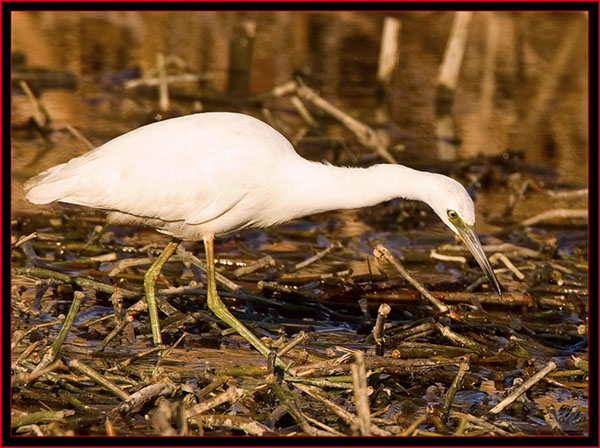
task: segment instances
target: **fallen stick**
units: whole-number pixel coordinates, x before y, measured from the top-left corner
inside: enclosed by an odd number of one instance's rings
[[[553,411],[547,408],[543,409],[544,415],[544,419],[552,429],[555,435],[566,435],[564,431],[557,420],[555,415]]]
[[[63,324],[55,341],[32,373],[36,373],[37,371],[41,370],[47,366],[57,358],[67,334],[71,327],[85,294],[80,291],[74,291],[73,300]]]
[[[177,251],[180,256],[181,254],[181,261],[190,263],[201,269],[204,272],[206,272],[206,264],[191,253],[183,248],[180,244]],[[241,287],[221,274],[215,270],[215,276],[216,282],[220,284],[230,291],[235,291],[241,289]]]
[[[285,273],[281,274],[278,280],[284,283],[293,284],[303,284],[315,281],[318,281],[330,279],[342,279],[351,276],[353,272],[350,268],[345,270],[320,274],[307,273],[303,274]]]
[[[272,381],[270,384],[270,388],[280,401],[287,409],[289,413],[302,429],[306,433],[309,435],[318,435],[318,430],[311,426],[300,409],[295,400],[291,398],[289,389],[276,381]],[[272,375],[271,378],[275,378]]]
[[[419,426],[427,420],[427,416],[425,415],[421,415],[409,426],[403,431],[401,435],[404,436],[411,436],[417,430],[418,426]]]
[[[277,353],[277,357],[281,357],[283,356],[299,344],[302,343],[308,339],[308,336],[302,329],[295,338],[290,341],[280,349]]]
[[[377,369],[382,369],[387,372],[391,371],[398,372],[413,372],[422,369],[431,369],[445,366],[458,364],[457,360],[446,360],[414,359],[399,359],[375,356],[370,356],[365,359],[365,368],[370,370]],[[290,371],[291,374],[299,377],[314,376],[319,377],[326,376],[330,376],[349,373],[351,369],[350,364],[340,364],[340,360],[353,355],[344,355],[343,357],[307,365],[293,367]]]
[[[240,277],[254,272],[265,267],[270,266],[275,266],[275,260],[269,255],[268,255],[254,262],[236,269],[232,274],[236,277]]]
[[[342,365],[348,361],[352,356],[352,354],[345,354],[337,358],[330,359],[306,365],[297,366],[290,369],[289,373],[294,376],[302,376],[311,375],[318,371],[326,371],[329,369],[336,368]]]
[[[26,331],[22,331],[18,330],[13,332],[13,339],[11,342],[11,350],[14,350],[19,343],[28,335],[38,330],[60,324],[64,322],[64,317],[53,321],[47,322],[33,326]]]
[[[499,252],[511,255],[517,255],[529,258],[540,258],[543,254],[539,251],[519,246],[509,243],[503,243],[496,245],[486,245],[482,246],[484,252]],[[444,251],[464,253],[467,254],[468,250],[462,245],[457,245],[443,244],[436,249],[439,251]]]
[[[460,418],[462,418],[489,431],[493,432],[499,435],[507,436],[512,434],[497,426],[482,419],[473,415],[464,413],[457,411],[451,411],[451,414]]]
[[[372,332],[376,345],[376,355],[383,356],[385,350],[384,327],[386,316],[391,312],[391,307],[386,303],[384,303],[379,306],[377,318],[375,325]]]
[[[58,369],[66,369],[65,364],[60,360],[58,360],[44,368],[35,370],[31,373],[26,373],[22,372],[17,374],[12,377],[11,386],[26,385],[31,383],[40,377],[54,371]]]
[[[323,258],[327,255],[334,250],[342,247],[341,243],[337,242],[332,242],[328,247],[309,258],[295,265],[292,270],[298,270],[304,268],[317,261]]]
[[[215,414],[211,415],[198,415],[190,418],[191,423],[209,428],[220,427],[230,428],[243,431],[247,434],[258,436],[274,436],[278,434],[266,426],[252,419],[243,416],[220,414]]]
[[[108,274],[109,277],[114,277],[127,268],[147,265],[151,265],[154,260],[148,257],[144,257],[142,258],[131,258],[120,260],[116,262],[111,270]],[[185,257],[180,255],[172,255],[166,263],[172,262],[183,261]]]
[[[85,404],[75,397],[69,391],[65,390],[60,390],[59,397],[66,403],[73,407],[77,410],[86,413],[95,413],[96,411],[95,409]]]
[[[75,359],[69,362],[69,367],[90,378],[100,386],[111,393],[123,400],[127,400],[130,395],[119,387],[104,377],[99,373],[86,365]]]
[[[17,248],[23,244],[33,239],[38,237],[38,233],[36,232],[34,232],[26,236],[20,238],[12,247],[12,249],[16,249]]]
[[[125,367],[127,366],[136,360],[140,359],[144,357],[152,354],[156,352],[160,351],[164,349],[164,346],[156,346],[158,347],[153,347],[150,349],[140,352],[126,359],[118,364],[115,368],[117,369],[120,367]]]
[[[436,330],[434,322],[424,322],[424,323],[402,329],[396,328],[392,336],[390,336],[395,342],[399,342],[404,340],[410,337],[417,335],[429,334]],[[389,329],[388,331],[389,335],[391,332]]]
[[[501,261],[515,276],[518,280],[522,281],[525,279],[525,275],[520,271],[514,265],[504,254],[500,253],[496,253],[489,257],[490,263],[494,264],[498,261]]]
[[[128,414],[139,410],[143,405],[151,400],[160,396],[171,395],[177,390],[177,387],[171,384],[162,383],[152,384],[143,388],[131,395],[113,411],[123,414]]]
[[[153,370],[152,377],[157,373],[158,369],[163,361],[166,359],[188,334],[188,333],[184,331],[180,338],[164,352],[161,355]]]
[[[21,268],[12,268],[12,273],[15,275],[23,275],[41,278],[46,278],[58,280],[69,284],[73,283],[82,287],[93,289],[110,294],[114,293],[114,286],[103,283],[80,276],[73,276],[42,268],[29,267],[25,267]],[[126,298],[137,298],[143,295],[142,293],[129,290],[123,288],[119,288],[119,292]]]
[[[185,74],[174,75],[170,75],[165,78],[168,84],[188,82],[191,83],[196,83],[202,81],[210,80],[210,76],[206,74],[199,74],[183,73]],[[124,88],[129,90],[141,86],[157,86],[160,84],[161,80],[158,78],[151,77],[153,78],[143,78],[130,80],[126,81],[123,85]]]
[[[102,352],[106,347],[112,340],[116,336],[129,324],[134,321],[133,314],[128,314],[125,318],[120,321],[117,325],[105,338],[96,348],[94,351],[96,353]]]
[[[342,382],[341,379],[351,379],[351,376],[337,376],[331,378],[340,382],[336,382],[325,379],[313,379],[302,377],[295,377],[287,375],[283,375],[286,382],[293,383],[297,383],[304,384],[310,386],[314,386],[320,388],[328,388],[344,390],[349,390],[353,388],[353,386],[347,382]]]
[[[491,409],[487,414],[490,415],[495,416],[513,402],[520,396],[536,384],[548,374],[557,368],[557,365],[551,360],[545,367],[530,378],[517,388],[503,400]]]
[[[75,410],[65,410],[63,411],[43,411],[17,416],[12,416],[11,423],[11,428],[16,428],[27,425],[31,425],[36,423],[52,421],[59,421],[64,419],[65,417],[70,416],[75,414]]]
[[[77,139],[80,141],[90,150],[94,149],[95,147],[81,132],[71,125],[66,125],[65,127],[68,131],[70,133]]]
[[[310,102],[315,106],[328,113],[341,122],[355,135],[359,142],[365,146],[375,150],[383,159],[390,163],[397,163],[394,158],[387,149],[387,145],[383,140],[381,136],[371,128],[365,124],[360,122],[349,115],[345,112],[334,106],[326,100],[319,96],[316,92],[300,82],[297,86],[297,92],[300,97]]]
[[[545,190],[546,194],[555,199],[570,199],[579,197],[588,196],[588,191],[587,187],[582,189],[572,190],[563,190],[559,191]]]
[[[447,327],[439,323],[436,323],[436,328],[439,330],[441,334],[452,342],[460,347],[468,347],[475,353],[482,356],[492,356],[494,353],[489,349],[485,346],[463,335],[454,332]]]
[[[438,299],[446,303],[472,303],[474,298],[482,304],[495,305],[500,305],[509,307],[526,306],[532,306],[534,302],[532,296],[527,292],[520,292],[516,291],[510,292],[503,292],[502,297],[495,293],[490,293],[480,292],[476,293],[470,292],[482,283],[478,281],[473,286],[473,288],[469,287],[466,292],[444,292],[434,291],[430,293]],[[361,297],[365,299],[387,301],[394,303],[401,302],[411,302],[421,300],[417,292],[406,290],[394,290],[390,291],[382,291],[362,294]],[[548,299],[539,299],[538,302],[543,301]],[[564,306],[564,301],[562,301],[560,306]],[[487,279],[484,275],[482,282]]]
[[[445,255],[437,253],[435,249],[432,249],[430,253],[430,257],[437,260],[455,262],[463,264],[467,263],[467,259],[465,257],[461,256],[455,256]]]
[[[222,404],[228,402],[235,402],[244,395],[244,391],[240,389],[235,386],[231,386],[224,392],[214,397],[204,401],[200,403],[185,411],[185,418],[188,419],[197,415],[201,414]]]
[[[196,400],[200,400],[207,395],[228,381],[229,378],[226,376],[219,375],[207,385],[200,390],[195,392]]]
[[[339,436],[344,436],[345,434],[336,430],[313,418],[306,414],[304,414],[304,416],[307,420],[307,421],[315,426],[324,430],[332,435]]]
[[[380,244],[372,251],[377,260],[384,260],[391,264],[396,270],[428,300],[442,312],[445,313],[449,311],[449,308],[438,300],[426,289],[408,273],[405,268],[401,265],[386,247]]]
[[[266,365],[261,365],[259,366],[248,366],[232,367],[217,369],[213,372],[217,376],[229,376],[233,377],[246,376],[264,376],[268,374],[268,369]]]
[[[117,254],[114,252],[104,254],[86,257],[82,257],[76,258],[70,260],[58,261],[52,263],[48,263],[48,267],[52,267],[67,266],[75,264],[86,264],[100,262],[108,262],[117,260]]]
[[[462,380],[464,376],[469,369],[469,364],[465,363],[461,363],[458,371],[456,376],[451,385],[448,389],[441,413],[441,418],[443,422],[446,422],[449,414],[450,408],[454,399],[456,393],[461,386]]]
[[[30,344],[29,345],[19,356],[16,360],[12,362],[12,368],[14,369],[24,360],[29,359],[29,357],[35,350],[39,345],[44,345],[47,343],[47,339],[42,339],[34,342]]]
[[[572,356],[572,361],[575,366],[586,373],[588,373],[588,360],[583,358],[575,357],[577,356]]]
[[[303,119],[308,125],[317,128],[318,124],[314,118],[310,113],[304,104],[301,100],[297,95],[292,95],[290,99],[293,106],[298,112]]]
[[[355,406],[358,416],[357,422],[361,435],[366,436],[370,436],[370,428],[371,424],[370,419],[370,410],[368,398],[367,383],[367,377],[364,362],[364,355],[361,351],[357,351],[355,355],[355,362],[351,366]]]
[[[430,435],[435,435],[440,436],[443,434],[448,434],[449,430],[444,421],[441,420],[439,413],[429,407],[427,414],[427,421],[429,424],[433,424],[438,432],[435,432],[419,430],[417,434],[427,433]]]
[[[40,131],[44,132],[49,130],[51,121],[51,118],[46,108],[41,102],[33,93],[28,85],[25,81],[21,80],[19,84],[21,88],[25,93],[31,105],[32,109],[32,117],[33,121]]]
[[[315,388],[296,383],[294,386],[314,399],[322,403],[330,410],[350,426],[356,426],[357,417],[331,401],[323,397],[316,392]],[[391,433],[378,427],[372,423],[369,429],[373,435],[392,435]]]
[[[543,212],[532,217],[524,220],[520,222],[520,226],[532,226],[544,222],[556,219],[588,219],[588,210],[586,209],[570,210],[572,209],[555,209]]]

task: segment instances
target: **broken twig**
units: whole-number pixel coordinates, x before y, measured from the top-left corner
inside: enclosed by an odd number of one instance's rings
[[[373,253],[376,258],[384,260],[388,262],[412,285],[428,300],[442,312],[444,313],[449,311],[449,308],[438,300],[408,273],[408,271],[402,266],[385,246],[380,244],[374,249]]]

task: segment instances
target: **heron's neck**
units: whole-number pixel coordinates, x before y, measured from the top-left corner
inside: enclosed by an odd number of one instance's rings
[[[312,162],[307,162],[303,167],[295,172],[293,183],[289,188],[295,192],[290,195],[297,205],[303,204],[304,215],[333,210],[358,208],[370,206],[398,197],[429,202],[432,180],[431,174],[399,165],[385,164],[377,165],[367,168],[357,168],[339,167]]]

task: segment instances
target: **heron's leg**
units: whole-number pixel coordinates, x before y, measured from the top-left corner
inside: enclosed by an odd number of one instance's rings
[[[156,281],[164,265],[180,244],[180,241],[170,241],[160,255],[146,272],[144,279],[144,287],[150,320],[154,345],[161,345],[162,341],[155,295],[155,287]]]
[[[206,258],[207,288],[207,305],[217,317],[234,329],[262,354],[263,356],[268,357],[270,350],[245,326],[236,318],[232,315],[221,300],[217,293],[215,276],[214,257],[214,237],[211,235],[204,238]]]

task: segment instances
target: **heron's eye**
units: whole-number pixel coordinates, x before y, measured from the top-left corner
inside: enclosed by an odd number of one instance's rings
[[[458,218],[458,214],[453,210],[447,210],[447,214],[449,219],[453,220]]]

